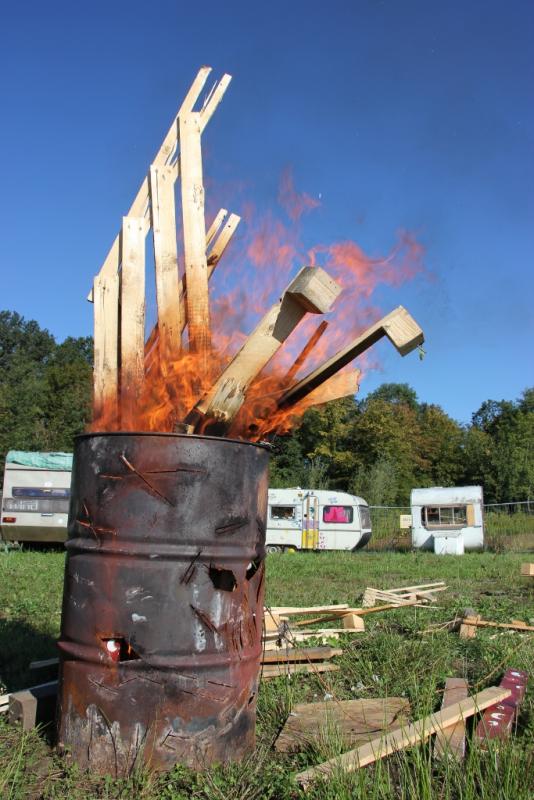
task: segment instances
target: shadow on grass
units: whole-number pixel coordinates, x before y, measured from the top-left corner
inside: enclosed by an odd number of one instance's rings
[[[26,621],[21,619],[7,620],[0,618],[0,686],[4,686],[7,692],[15,691],[54,679],[58,670],[52,668],[29,670],[30,661],[51,658],[57,656],[56,640],[50,635],[37,630]]]

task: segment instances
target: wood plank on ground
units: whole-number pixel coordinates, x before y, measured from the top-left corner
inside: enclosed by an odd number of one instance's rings
[[[392,697],[376,699],[334,700],[317,703],[308,703],[298,704],[293,707],[290,714],[275,743],[275,750],[279,752],[291,752],[313,745],[320,744],[321,740],[330,735],[342,740],[344,747],[353,747],[371,741],[379,732],[387,732],[409,724],[410,704],[405,698]]]
[[[450,756],[459,760],[463,759],[465,755],[466,740],[465,735],[465,722],[460,720],[453,725],[437,732],[434,747],[434,755],[439,758]],[[442,703],[442,709],[459,702],[468,697],[469,693],[468,681],[464,678],[450,677],[446,680]]]
[[[275,652],[264,653],[261,660],[263,664],[281,663],[290,662],[303,662],[327,660],[336,656],[342,655],[343,651],[341,648],[336,648],[326,646],[313,648],[295,647],[281,649],[279,653]]]
[[[480,742],[484,743],[492,739],[505,739],[509,737],[518,716],[520,706],[525,696],[528,682],[528,672],[509,668],[505,673],[499,686],[510,690],[510,696],[501,702],[486,709],[476,728],[475,735]]]
[[[376,738],[369,743],[300,773],[296,775],[296,781],[305,788],[316,778],[330,776],[338,770],[350,772],[365,766],[394,752],[407,748],[425,740],[435,733],[471,716],[509,697],[511,690],[498,687],[490,687],[460,702],[420,719],[404,728]]]
[[[318,673],[339,671],[340,666],[326,662],[318,662],[310,664],[297,663],[283,664],[269,664],[261,668],[261,676],[263,680],[277,677],[286,676],[290,676],[301,673]]]
[[[524,563],[522,564],[521,565],[521,575],[524,576],[530,577],[534,577],[534,563]]]

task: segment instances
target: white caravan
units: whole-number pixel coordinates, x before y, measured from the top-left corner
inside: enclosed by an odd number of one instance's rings
[[[298,487],[287,489],[268,489],[268,512],[266,538],[266,552],[280,552],[284,550],[355,550],[367,544],[371,537],[371,524],[368,504],[364,499],[346,493],[327,490],[309,490]]]
[[[1,538],[6,541],[32,541],[61,542],[66,541],[71,478],[72,454],[62,453],[43,453],[20,451],[11,451],[7,454],[5,467],[2,499]]]
[[[466,550],[480,550],[484,545],[483,508],[483,492],[481,486],[468,486],[466,487],[436,487],[413,489],[411,493],[412,528],[412,544],[414,548],[432,549],[437,553],[461,554]]]

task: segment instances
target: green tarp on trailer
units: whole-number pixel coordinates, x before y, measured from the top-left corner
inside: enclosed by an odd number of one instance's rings
[[[12,450],[7,453],[6,463],[11,463],[23,466],[33,467],[42,469],[64,471],[71,471],[73,457],[72,453],[58,452],[38,452],[18,451]]]

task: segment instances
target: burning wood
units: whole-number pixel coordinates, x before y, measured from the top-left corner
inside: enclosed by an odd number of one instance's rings
[[[294,380],[305,362],[313,353],[329,322],[321,322],[290,367],[277,373],[269,373],[271,361],[308,313],[324,314],[330,311],[342,289],[322,267],[303,267],[230,360],[224,358],[217,338],[212,338],[208,283],[236,231],[241,217],[222,208],[206,231],[202,155],[202,133],[219,104],[232,78],[225,74],[197,108],[211,68],[203,66],[198,73],[152,164],[94,283],[89,299],[94,302],[95,346],[94,387],[94,428],[102,430],[172,430],[247,438],[254,441],[287,429],[307,408],[357,392],[360,372],[356,369],[340,371],[382,337],[387,335],[402,356],[423,342],[423,332],[401,305],[299,381]],[[145,341],[145,238],[151,227],[153,231],[157,310],[157,320]],[[176,234],[175,184],[179,179],[181,188],[184,256],[182,266]],[[187,345],[182,339],[187,328]]]

